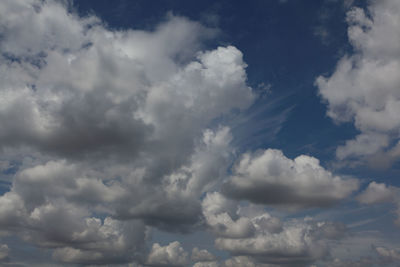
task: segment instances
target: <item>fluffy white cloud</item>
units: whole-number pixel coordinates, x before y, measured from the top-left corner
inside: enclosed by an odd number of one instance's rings
[[[354,54],[345,56],[339,61],[335,71],[330,77],[318,77],[316,81],[321,96],[328,104],[328,115],[338,122],[354,122],[355,127],[362,132],[353,140],[348,141],[337,149],[337,158],[342,159],[353,157],[359,157],[370,156],[378,153],[386,158],[381,164],[375,163],[376,167],[387,167],[400,156],[398,149],[398,136],[400,132],[400,123],[397,115],[400,110],[400,77],[397,73],[400,73],[400,27],[400,3],[396,0],[384,0],[382,1],[372,1],[367,12],[360,8],[353,8],[347,13],[348,31],[348,37],[354,49]]]
[[[223,186],[223,192],[228,196],[235,199],[243,199],[262,204],[270,204],[295,208],[310,207],[322,207],[334,204],[350,195],[354,190],[358,189],[358,181],[354,179],[346,179],[334,175],[320,166],[318,159],[304,155],[299,156],[293,160],[286,158],[280,150],[268,149],[254,154],[248,153],[244,154],[234,168],[233,174]]]
[[[178,241],[176,241],[171,243],[166,246],[162,246],[157,243],[153,244],[152,248],[147,260],[147,264],[151,266],[186,266],[189,262],[188,253],[183,249]]]

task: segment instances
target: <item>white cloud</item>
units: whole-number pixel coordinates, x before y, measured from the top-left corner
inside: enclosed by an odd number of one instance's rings
[[[400,13],[400,3],[396,0],[372,1],[367,11],[356,7],[351,9],[347,14],[348,30],[348,37],[355,50],[354,54],[345,56],[339,61],[334,73],[329,77],[318,77],[316,81],[321,97],[328,103],[328,115],[338,122],[354,122],[355,127],[362,133],[353,140],[348,141],[337,149],[337,157],[342,160],[348,158],[369,156],[377,153],[384,154],[388,162],[392,162],[398,158],[400,154],[391,151],[397,142],[400,129],[400,123],[396,116],[400,110],[400,97],[399,93],[400,81],[399,75],[400,71],[400,39],[399,35]]]
[[[236,165],[234,169],[233,174],[223,186],[223,192],[228,196],[237,199],[244,199],[255,203],[277,205],[292,208],[322,207],[331,205],[347,197],[358,188],[358,181],[354,179],[345,179],[334,175],[320,166],[319,161],[315,158],[304,155],[299,156],[292,160],[284,156],[280,150],[268,149],[254,154],[249,153],[245,153]]]
[[[147,264],[151,266],[185,266],[189,263],[188,253],[183,249],[178,241],[176,241],[171,243],[166,246],[162,246],[157,243],[153,244],[152,248],[147,260]]]

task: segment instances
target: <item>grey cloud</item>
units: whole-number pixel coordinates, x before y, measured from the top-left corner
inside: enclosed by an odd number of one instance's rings
[[[6,59],[6,64],[2,65],[5,82],[3,88],[5,106],[1,113],[3,127],[1,135],[2,144],[34,146],[43,151],[75,158],[88,156],[130,158],[141,153],[147,155],[151,150],[175,152],[177,165],[192,152],[194,139],[209,120],[236,107],[243,108],[249,105],[253,98],[251,91],[245,84],[246,76],[241,53],[235,47],[220,48],[214,51],[204,52],[195,57],[200,41],[210,35],[209,30],[184,18],[172,17],[153,32],[134,31],[112,32],[103,28],[96,18],[81,19],[67,12],[64,7],[51,1],[44,3],[34,2],[21,4],[13,9],[10,4],[3,3],[4,12],[11,18],[13,14],[27,13],[24,21],[13,19],[4,21],[5,29],[16,34],[5,31],[2,42],[3,48],[21,61],[15,62]],[[23,54],[33,49],[18,45],[31,43],[37,44],[37,53],[44,52],[40,57],[46,64],[38,67],[24,60]],[[31,34],[23,34],[24,25],[29,25]],[[68,34],[70,42],[57,42]],[[52,22],[51,27],[40,27],[48,20]],[[184,63],[176,59],[184,54],[187,59]],[[161,153],[159,163],[170,156]],[[223,102],[228,98],[233,101]],[[34,4],[41,8],[33,8]],[[89,42],[89,46],[81,47]],[[176,128],[182,129],[177,133]]]
[[[218,262],[214,261],[207,261],[203,262],[197,262],[192,266],[195,267],[218,267],[221,265]]]
[[[252,259],[248,257],[244,256],[236,256],[231,258],[230,258],[225,261],[223,266],[226,267],[237,267],[241,266],[246,267],[256,267],[256,265]]]
[[[347,228],[342,223],[326,222],[316,222],[311,219],[297,220],[289,220],[282,222],[278,219],[263,211],[248,207],[239,206],[237,202],[227,199],[220,193],[215,192],[207,194],[203,201],[203,212],[207,223],[210,228],[216,235],[215,245],[219,249],[227,251],[236,256],[243,256],[238,258],[233,258],[226,263],[227,266],[245,266],[245,264],[250,264],[249,266],[277,265],[304,266],[318,260],[323,260],[329,256],[329,240],[339,240],[345,236],[347,232]]]
[[[334,260],[325,262],[323,266],[334,267],[358,267],[389,266],[396,266],[400,259],[400,255],[399,250],[389,248],[381,246],[377,246],[371,245],[371,249],[374,255],[372,256],[365,256],[358,259],[347,259],[347,260],[336,258]]]
[[[186,266],[189,262],[188,253],[183,249],[178,241],[176,241],[171,243],[166,246],[162,246],[157,243],[153,244],[152,248],[148,256],[147,263],[150,266]]]
[[[9,192],[2,196],[0,202],[1,224],[3,231],[7,231],[6,234],[17,233],[24,241],[29,242],[37,246],[47,248],[54,248],[54,258],[59,261],[63,262],[92,264],[95,263],[120,261],[128,262],[137,257],[144,251],[145,227],[143,223],[138,221],[121,222],[108,217],[103,220],[94,217],[90,217],[87,209],[75,205],[61,200],[54,200],[50,203],[48,202],[29,210],[24,207],[20,198],[13,192]]]
[[[9,247],[5,244],[0,244],[0,262],[7,260],[9,255]]]
[[[234,168],[233,174],[224,184],[222,188],[222,192],[229,197],[236,199],[244,199],[255,203],[264,204],[268,204],[292,208],[323,207],[332,205],[347,197],[358,188],[358,181],[354,179],[345,179],[334,175],[320,166],[319,161],[315,158],[303,155],[299,156],[293,160],[286,158],[281,151],[277,150],[270,149],[253,154],[249,153],[244,154]]]
[[[191,256],[191,260],[195,262],[211,262],[216,260],[216,257],[208,251],[204,249],[200,249],[196,247],[195,246],[192,250]]]
[[[95,16],[81,17],[68,11],[63,2],[27,0],[23,1],[4,1],[0,3],[1,54],[0,75],[2,82],[0,86],[0,143],[2,168],[15,160],[18,164],[10,192],[0,196],[0,223],[2,233],[19,235],[23,240],[36,246],[54,249],[54,259],[60,262],[78,264],[118,263],[144,260],[147,226],[154,226],[164,230],[184,232],[205,225],[200,202],[202,194],[218,185],[230,163],[233,150],[229,145],[232,138],[228,127],[207,128],[212,121],[234,109],[245,109],[251,105],[255,96],[246,83],[247,78],[242,53],[233,46],[221,47],[208,51],[202,51],[203,41],[214,36],[216,32],[184,18],[170,15],[152,31],[130,30],[120,31],[107,29]]]
[[[382,257],[385,261],[392,262],[399,262],[400,260],[400,250],[393,249],[389,249],[385,247],[375,247],[376,252],[378,253],[380,257]]]
[[[386,184],[382,183],[371,182],[365,190],[359,194],[356,198],[359,202],[363,204],[367,204],[372,205],[370,204],[390,203],[394,204],[396,207],[395,213],[397,216],[395,223],[400,226],[400,188],[393,186],[387,186]]]

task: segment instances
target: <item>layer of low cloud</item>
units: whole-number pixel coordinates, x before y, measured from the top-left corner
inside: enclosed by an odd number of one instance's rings
[[[360,134],[337,149],[336,156],[341,160],[352,158],[360,159],[367,159],[372,167],[387,168],[400,157],[398,138],[400,130],[400,124],[398,118],[398,114],[400,110],[400,97],[399,93],[400,83],[399,75],[400,71],[400,30],[398,26],[400,22],[400,3],[396,0],[385,0],[381,1],[372,1],[367,11],[357,7],[352,8],[347,14],[348,30],[348,37],[354,49],[354,54],[344,56],[338,63],[334,73],[329,77],[319,76],[316,81],[321,96],[328,105],[328,116],[338,123],[347,122],[353,122],[355,127],[359,130]]]
[[[234,168],[233,174],[223,186],[222,189],[225,194],[231,198],[248,200],[255,203],[285,206],[291,208],[322,207],[328,206],[346,198],[359,187],[356,179],[345,179],[335,175],[321,167],[318,159],[304,155],[299,156],[293,160],[286,158],[280,150],[269,149],[255,153],[247,153],[243,155]]]

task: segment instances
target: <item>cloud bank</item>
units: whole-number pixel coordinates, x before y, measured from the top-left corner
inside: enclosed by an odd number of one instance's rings
[[[295,218],[280,217],[266,211],[264,207],[295,211],[310,208],[327,208],[346,200],[359,188],[358,179],[338,176],[322,166],[318,159],[304,154],[290,160],[279,149],[268,149],[238,154],[232,143],[235,137],[224,116],[243,111],[252,106],[257,96],[247,82],[246,64],[239,49],[231,45],[207,49],[205,41],[216,36],[218,31],[181,17],[168,14],[161,23],[149,30],[130,29],[120,30],[110,29],[96,16],[79,17],[66,2],[33,0],[0,1],[0,159],[1,179],[11,182],[11,189],[0,197],[0,237],[11,236],[40,249],[47,249],[56,264],[98,265],[103,264],[133,264],[137,266],[270,266],[308,266],[312,263],[331,259],[331,242],[339,242],[349,231],[343,223],[327,221],[316,221],[309,217]],[[391,20],[398,22],[399,5],[394,1],[382,1],[371,6],[371,18],[357,7],[348,13],[349,35],[357,54],[342,59],[331,77],[319,77],[316,82],[321,96],[328,102],[328,114],[338,122],[353,121],[362,134],[337,149],[337,158],[344,159],[351,156],[377,156],[395,160],[398,155],[397,137],[399,126],[393,120],[398,104],[398,41],[380,43],[382,28],[394,39],[396,28],[389,25]],[[182,234],[208,230],[213,236],[216,248],[230,254],[222,260],[206,249],[195,246],[190,253],[178,240],[167,243],[151,239],[153,229]],[[365,205],[384,202],[398,203],[398,188],[372,183],[356,199]],[[13,260],[12,247],[0,241],[0,262]],[[377,246],[376,252],[388,261],[398,257],[397,250]],[[375,88],[382,88],[382,94],[377,94]],[[372,69],[376,77],[368,77]]]

